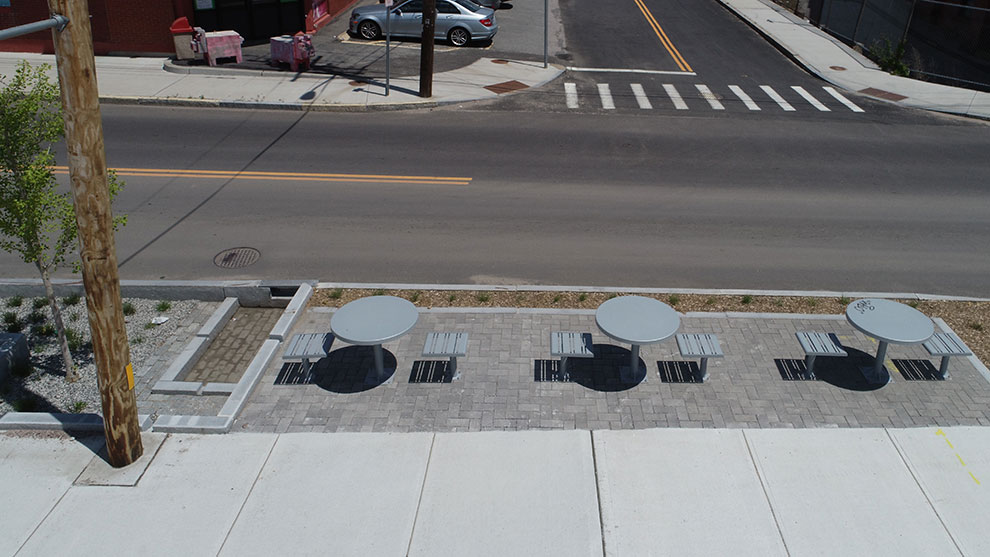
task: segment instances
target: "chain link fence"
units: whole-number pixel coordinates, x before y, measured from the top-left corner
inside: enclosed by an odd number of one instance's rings
[[[869,56],[883,65],[901,63],[913,78],[986,91],[990,91],[990,0],[810,0],[807,17],[815,24],[851,45],[858,45]],[[898,45],[903,45],[903,52],[898,52]]]

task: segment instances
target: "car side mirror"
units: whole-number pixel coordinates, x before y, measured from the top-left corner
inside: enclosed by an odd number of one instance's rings
[[[401,10],[397,9],[395,10],[393,10],[392,14],[396,16],[401,16],[402,14]]]

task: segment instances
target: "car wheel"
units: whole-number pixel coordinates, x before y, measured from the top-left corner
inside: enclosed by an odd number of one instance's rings
[[[373,21],[365,20],[360,23],[358,27],[359,35],[363,38],[369,40],[375,40],[381,38],[381,29],[378,24]]]
[[[448,37],[449,42],[454,46],[459,47],[464,46],[470,41],[470,35],[468,31],[463,28],[454,28],[449,32]]]

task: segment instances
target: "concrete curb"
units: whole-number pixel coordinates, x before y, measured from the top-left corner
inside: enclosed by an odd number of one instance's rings
[[[104,432],[104,427],[103,417],[97,414],[88,413],[82,414],[24,412],[9,412],[0,418],[0,430],[48,430]],[[148,431],[152,424],[151,416],[139,414],[138,419],[141,431]]]

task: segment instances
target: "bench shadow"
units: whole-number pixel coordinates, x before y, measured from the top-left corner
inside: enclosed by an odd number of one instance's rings
[[[569,358],[568,363],[568,373],[571,382],[576,383],[586,388],[602,392],[615,392],[629,390],[636,387],[646,378],[640,374],[635,382],[623,382],[620,373],[621,368],[629,365],[631,350],[608,344],[593,344],[592,349],[594,358]],[[639,370],[645,370],[646,366],[644,361],[639,359]]]
[[[657,361],[661,383],[701,383],[700,376],[701,375],[700,368],[697,362],[689,361]]]
[[[852,391],[864,392],[877,390],[885,386],[886,382],[879,384],[869,383],[863,375],[861,368],[872,367],[875,363],[875,355],[867,353],[847,346],[842,347],[849,354],[845,357],[827,357],[819,356],[815,362],[814,369],[816,380],[825,382],[836,387]],[[801,359],[774,359],[780,377],[786,381],[810,381],[806,375],[805,361]]]
[[[326,357],[311,363],[312,379],[310,383],[328,391],[340,394],[347,394],[365,392],[387,382],[395,373],[397,363],[396,356],[383,347],[383,361],[386,374],[382,381],[366,384],[366,379],[374,368],[374,351],[372,346],[348,346],[330,352]],[[283,366],[283,372],[287,366],[300,366],[296,373],[301,375],[301,364],[292,363]],[[286,371],[287,376],[292,372]]]
[[[930,360],[904,359],[894,359],[892,361],[904,379],[908,381],[941,381],[943,380],[939,371]]]
[[[449,360],[417,360],[413,364],[408,381],[410,383],[451,383],[454,375],[451,373]]]

